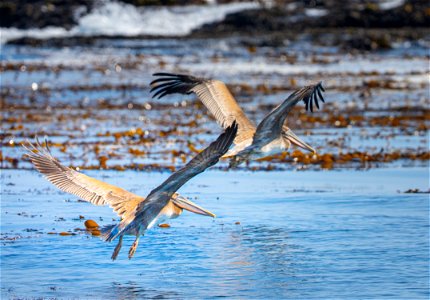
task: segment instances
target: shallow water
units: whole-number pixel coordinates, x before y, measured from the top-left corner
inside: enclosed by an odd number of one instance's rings
[[[307,34],[269,46],[263,36],[245,37],[108,39],[96,38],[89,43],[25,45],[3,45],[0,53],[2,86],[1,161],[1,298],[62,298],[131,299],[160,298],[177,299],[226,297],[237,299],[329,299],[429,299],[429,194],[403,193],[410,189],[429,190],[429,134],[428,37],[415,43],[396,43],[391,50],[360,53],[313,41]],[[258,122],[294,90],[311,82],[324,81],[326,103],[313,113],[306,113],[301,103],[288,118],[288,125],[319,152],[316,160],[292,149],[286,158],[252,163],[239,171],[219,171],[228,164],[223,162],[189,182],[179,191],[218,216],[214,219],[187,213],[169,222],[170,228],[154,228],[143,237],[133,260],[126,259],[133,237],[127,237],[117,262],[109,259],[116,244],[109,244],[82,231],[85,220],[92,219],[105,226],[119,221],[109,207],[95,207],[57,189],[39,175],[25,158],[19,143],[35,136],[49,135],[53,155],[66,165],[87,169],[84,173],[145,196],[169,175],[153,171],[179,168],[195,154],[190,145],[202,150],[221,133],[221,129],[193,95],[173,95],[157,100],[151,98],[149,83],[154,72],[186,73],[225,81],[250,119]],[[180,31],[193,29],[210,11],[201,11],[198,19],[176,14],[165,15],[162,10],[148,18],[145,11],[128,12],[127,7],[107,1],[107,13],[116,8],[117,16],[138,16],[119,28],[124,35],[135,29],[174,31],[154,24],[151,20],[160,20]],[[7,31],[3,41],[15,35],[45,36],[74,34],[50,28],[40,32]],[[78,27],[90,35],[111,28],[102,22],[80,23]],[[187,18],[188,28],[178,27],[176,17]],[[118,17],[108,19],[118,29]],[[228,7],[219,11],[220,16],[232,9]],[[59,232],[70,232],[76,235],[60,236]]]
[[[218,215],[216,220],[186,213],[179,218],[170,222],[172,228],[153,228],[142,239],[135,256],[132,260],[127,260],[127,251],[134,238],[128,236],[117,261],[111,262],[110,256],[115,246],[83,233],[71,236],[52,235],[47,232],[72,231],[76,228],[84,228],[80,215],[104,225],[115,223],[115,216],[108,207],[98,207],[76,201],[76,197],[60,192],[34,171],[18,170],[2,170],[1,232],[1,266],[2,298],[39,297],[124,299],[161,298],[268,298],[429,299],[429,194],[403,194],[405,190],[412,188],[428,189],[428,172],[426,168],[388,168],[365,171],[346,170],[342,171],[270,172],[208,171],[187,184],[180,192]],[[167,173],[96,171],[88,171],[87,174],[143,195],[167,177]]]
[[[183,163],[178,154],[186,161],[192,157],[187,141],[202,149],[220,133],[220,128],[194,95],[169,95],[162,99],[152,99],[149,90],[153,72],[173,72],[220,79],[226,82],[249,118],[257,123],[297,87],[322,80],[327,91],[325,95],[326,103],[313,113],[306,113],[301,103],[288,117],[288,125],[320,154],[362,153],[361,158],[347,159],[335,158],[335,164],[325,165],[321,157],[302,164],[252,163],[249,167],[264,168],[269,164],[271,168],[310,168],[369,167],[365,156],[375,157],[371,167],[388,165],[423,166],[428,165],[429,104],[427,58],[423,53],[408,57],[399,50],[422,49],[422,45],[408,48],[399,46],[398,52],[388,51],[369,54],[334,52],[318,47],[309,47],[309,41],[291,41],[288,46],[248,48],[240,38],[215,39],[152,39],[132,40],[120,39],[96,39],[93,45],[64,47],[5,45],[1,54],[3,111],[2,168],[30,167],[23,158],[20,147],[13,147],[27,138],[46,135],[57,145],[51,145],[54,155],[67,165],[73,164],[82,168],[98,168],[101,155],[108,158],[105,168],[133,168],[135,161],[147,166],[162,168],[180,167]],[[134,155],[136,149],[146,155]],[[135,134],[139,128],[144,134]],[[384,154],[392,157],[384,160]]]

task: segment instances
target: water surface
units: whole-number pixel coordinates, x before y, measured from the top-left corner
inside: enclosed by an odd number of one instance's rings
[[[43,297],[125,299],[159,298],[178,299],[227,297],[232,298],[328,298],[429,299],[429,194],[406,194],[398,192],[413,188],[428,189],[427,172],[425,168],[391,168],[365,171],[347,170],[343,171],[269,172],[209,171],[196,178],[181,189],[182,193],[218,215],[213,219],[187,213],[170,222],[171,228],[154,228],[143,237],[133,260],[127,260],[127,251],[134,237],[127,237],[117,262],[109,259],[115,244],[109,244],[83,233],[71,236],[52,235],[47,232],[72,231],[76,228],[84,228],[80,215],[104,225],[116,223],[116,217],[108,207],[97,207],[87,203],[78,202],[76,197],[60,192],[34,171],[18,170],[2,170],[1,232],[1,254],[2,298]],[[87,174],[144,195],[167,177],[167,173],[99,171],[86,171]]]

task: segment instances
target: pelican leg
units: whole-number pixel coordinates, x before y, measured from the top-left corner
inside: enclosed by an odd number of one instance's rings
[[[245,157],[237,156],[237,155],[233,157],[230,161],[229,168],[235,168],[239,166],[239,165],[245,161],[247,161],[247,156]]]
[[[135,240],[133,244],[130,248],[128,256],[129,259],[131,259],[135,253],[135,252],[137,248],[140,236],[141,235],[137,235]]]
[[[112,260],[116,260],[117,257],[122,246],[123,236],[122,234],[119,238],[118,244],[117,244],[111,257]]]
[[[229,168],[233,168],[237,167],[240,163],[239,158],[236,156],[235,156],[230,159]]]

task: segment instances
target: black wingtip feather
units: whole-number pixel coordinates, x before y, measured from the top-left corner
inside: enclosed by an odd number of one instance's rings
[[[321,92],[322,89],[317,89],[317,93],[322,102],[325,103],[325,100]]]
[[[183,74],[175,74],[169,73],[159,72],[152,75],[154,76],[161,77],[154,80],[150,83],[151,86],[150,93],[154,93],[151,97],[160,99],[166,95],[171,94],[177,93],[184,94],[189,94],[194,87],[199,84],[205,80],[199,78]]]
[[[167,77],[165,76],[171,77],[175,77],[188,76],[184,74],[179,74],[164,72],[159,72],[151,74],[154,76],[160,76]]]
[[[159,94],[158,99],[160,99],[169,94],[170,93],[169,90],[160,90],[160,92],[163,92]],[[155,99],[155,94],[154,97]]]
[[[313,102],[312,95],[314,94],[312,94],[306,99],[310,104],[310,111],[313,112]]]
[[[320,109],[319,101],[325,103],[322,93],[323,92],[325,91],[322,85],[322,81],[314,85],[311,85],[307,88],[311,89],[311,91],[309,95],[303,98],[303,100],[305,103],[305,108],[308,112],[309,110],[313,113],[313,105],[315,102],[316,109]]]
[[[321,109],[320,108],[318,101],[317,94],[315,93],[313,93],[312,97],[314,101],[317,108],[317,109]]]
[[[150,82],[150,86],[154,86],[154,85],[159,83],[161,82],[165,82],[169,81],[176,80],[176,78],[170,77],[162,77],[164,78],[159,78],[154,80]],[[157,88],[157,85],[154,87],[152,88]]]

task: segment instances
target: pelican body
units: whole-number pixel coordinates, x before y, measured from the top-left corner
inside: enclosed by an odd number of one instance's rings
[[[185,209],[197,214],[214,217],[215,215],[175,192],[190,179],[217,163],[220,157],[226,153],[232,143],[237,132],[237,125],[234,123],[223,132],[216,141],[195,157],[181,169],[174,173],[158,187],[151,191],[146,198],[135,194],[113,185],[98,180],[83,174],[65,166],[52,156],[48,146],[44,147],[37,141],[36,146],[28,142],[24,147],[30,160],[39,172],[43,174],[47,179],[61,190],[75,195],[95,205],[109,205],[121,218],[121,223],[105,228],[102,235],[105,240],[111,242],[119,236],[119,240],[111,257],[114,261],[120,252],[124,235],[136,235],[135,240],[129,251],[128,258],[132,258],[137,248],[140,236],[147,230],[165,220],[178,217]]]
[[[243,161],[254,160],[272,155],[281,153],[289,149],[292,144],[314,153],[316,152],[312,147],[300,139],[287,125],[286,119],[290,111],[299,101],[303,100],[306,105],[306,110],[313,112],[313,103],[319,108],[318,100],[324,101],[322,94],[323,88],[321,82],[313,85],[306,86],[293,92],[287,99],[268,114],[260,123],[257,127],[249,120],[232,95],[225,84],[219,80],[199,78],[187,75],[166,73],[155,73],[154,76],[159,77],[151,82],[151,92],[154,92],[153,97],[161,98],[169,94],[177,93],[186,94],[195,93],[199,99],[213,115],[219,124],[224,128],[228,127],[235,120],[238,124],[238,133],[234,141],[234,146],[222,157],[227,158],[232,158],[230,166],[235,166]]]

